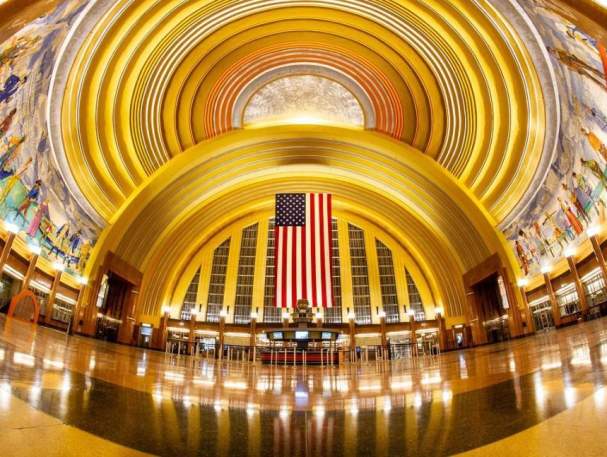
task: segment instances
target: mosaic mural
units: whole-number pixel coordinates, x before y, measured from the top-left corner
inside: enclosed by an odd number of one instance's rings
[[[342,85],[327,78],[313,75],[294,75],[278,79],[267,84],[251,97],[244,114],[244,124],[276,122],[290,123],[294,122],[304,123],[313,118],[315,122],[336,123],[363,127],[365,122],[363,111],[357,99]]]
[[[71,26],[89,1],[68,0],[56,7],[52,12],[33,21],[0,46],[0,218],[17,227],[28,243],[40,246],[42,255],[53,261],[63,263],[68,271],[77,272],[82,270],[100,230],[86,215],[69,193],[51,156],[46,121],[47,96],[55,60],[62,44]]]
[[[559,89],[561,112],[561,124],[559,144],[556,159],[543,186],[525,214],[506,230],[506,235],[512,244],[524,274],[537,274],[542,264],[549,264],[563,257],[566,248],[580,244],[586,239],[586,229],[605,220],[607,204],[607,53],[606,45],[593,38],[590,31],[581,29],[572,10],[553,0],[519,0],[533,21],[545,44],[553,64]]]

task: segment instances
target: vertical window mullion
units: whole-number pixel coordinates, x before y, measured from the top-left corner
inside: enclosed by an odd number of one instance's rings
[[[399,321],[399,317],[395,274],[392,254],[391,250],[380,241],[376,239],[376,244],[380,284],[383,310],[386,314],[386,322],[391,323]]]
[[[181,311],[181,316],[180,316],[182,320],[189,320],[191,317],[191,309],[196,307],[196,301],[199,283],[200,279],[201,269],[199,268],[195,274],[191,282],[188,287],[182,306]]]
[[[363,229],[348,224],[351,265],[353,304],[357,324],[371,324],[371,307],[367,260]]]
[[[414,310],[416,320],[425,320],[425,312],[419,291],[412,277],[406,268],[405,271],[410,309]]]
[[[245,324],[250,322],[250,317],[252,302],[254,273],[257,241],[258,223],[243,229],[239,260],[235,301],[234,322],[238,324]]]
[[[333,303],[333,307],[325,309],[325,321],[328,323],[342,323],[342,304],[341,287],[340,264],[338,229],[337,219],[332,219],[332,256],[331,260],[332,264],[332,281]]]
[[[264,288],[264,306],[263,321],[269,323],[279,323],[281,320],[281,311],[276,307],[274,302],[275,290],[275,229],[274,231],[275,225],[273,217],[269,222],[268,227],[268,239],[266,255],[265,285]]]
[[[206,320],[209,322],[219,322],[219,313],[223,305],[226,278],[230,244],[230,239],[228,239],[215,249],[213,257],[213,263],[211,272],[207,304]]]

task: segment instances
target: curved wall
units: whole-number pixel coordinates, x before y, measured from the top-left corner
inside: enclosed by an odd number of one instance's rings
[[[192,117],[192,100],[215,100],[222,92],[222,77],[238,78],[239,64],[256,54],[264,63],[286,53],[298,33],[312,56],[324,63],[328,55],[338,56],[343,69],[351,65],[360,44],[335,39],[339,46],[329,44],[330,26],[317,17],[320,10],[348,21],[342,25],[361,39],[365,26],[372,26],[387,41],[408,50],[407,70],[396,74],[403,57],[373,40],[374,53],[364,54],[375,73],[391,76],[375,97],[393,94],[390,109],[405,120],[415,118],[417,132],[405,123],[402,137],[438,161],[459,179],[460,187],[483,203],[484,223],[504,230],[525,273],[535,274],[543,262],[559,262],[567,246],[585,243],[585,229],[605,220],[607,172],[607,50],[595,36],[604,37],[606,32],[558,0],[523,0],[504,2],[437,2],[434,11],[406,2],[351,2],[348,10],[341,1],[315,2],[313,8],[296,10],[309,15],[317,30],[308,34],[297,21],[284,20],[285,9],[296,4],[285,0],[257,10],[255,1],[230,3],[236,16],[223,16],[213,2],[193,2],[185,9],[180,2],[76,1],[53,2],[52,11],[28,24],[0,46],[0,154],[0,217],[21,229],[24,243],[40,242],[45,258],[63,261],[72,272],[81,273],[99,234],[106,243],[114,225],[159,171],[204,138],[202,126],[216,122],[201,111]],[[143,252],[125,233],[124,240],[109,243],[143,269],[154,264],[161,245],[148,244]],[[123,139],[136,140],[140,157],[157,147],[166,150],[165,159],[129,180],[135,158]],[[486,248],[480,236],[472,253],[461,252],[447,263],[458,274],[498,248]],[[163,99],[154,99],[154,68],[171,57],[171,66],[163,76]],[[205,10],[227,22],[215,29],[198,30],[199,42],[184,41],[197,26],[208,25]],[[106,96],[117,88],[130,98],[129,87],[136,89],[137,99],[112,105]],[[142,31],[161,34],[165,51],[174,45],[175,56],[164,53]],[[226,55],[233,66],[220,71],[207,66]],[[263,26],[251,29],[244,7],[264,21]],[[433,235],[449,244],[452,228],[443,227]],[[436,209],[420,205],[407,210],[430,216]],[[116,188],[122,189],[114,197],[99,190]],[[167,291],[156,292],[156,300],[165,300]],[[169,232],[174,225],[168,222],[159,233]],[[176,21],[171,12],[194,22]],[[270,46],[273,38],[280,37],[277,49]],[[214,92],[200,90],[204,81]],[[455,301],[461,310],[461,289]],[[67,139],[72,153],[63,151]],[[145,305],[157,310],[161,302]],[[87,78],[83,87],[77,78]]]
[[[531,275],[538,274],[542,264],[553,264],[562,260],[566,249],[584,244],[588,227],[605,222],[607,175],[607,49],[605,43],[594,37],[606,32],[564,3],[550,0],[535,1],[520,0],[543,40],[552,63],[559,92],[561,119],[557,152],[548,174],[535,198],[529,203],[528,210],[521,214],[505,231],[517,254],[522,271]]]
[[[83,270],[92,247],[102,227],[93,221],[82,209],[82,202],[73,197],[58,168],[50,148],[47,121],[47,96],[51,83],[55,61],[72,26],[87,8],[88,1],[67,1],[59,4],[48,13],[32,21],[3,43],[0,50],[0,218],[22,230],[24,242],[41,245],[43,256],[62,262],[70,272],[78,273]]]

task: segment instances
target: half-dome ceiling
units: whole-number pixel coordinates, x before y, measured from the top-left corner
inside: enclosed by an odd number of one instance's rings
[[[319,63],[344,74],[364,88],[372,103],[386,107],[377,111],[377,128],[425,152],[453,173],[483,201],[498,221],[509,214],[528,190],[543,156],[546,119],[545,101],[529,50],[496,9],[467,2],[423,2],[313,1],[303,7],[295,1],[262,2],[251,0],[226,2],[172,1],[115,2],[108,11],[97,5],[88,13],[100,17],[92,33],[88,34],[74,57],[64,56],[62,68],[69,70],[65,85],[59,86],[50,110],[61,113],[63,135],[52,139],[59,162],[100,217],[107,220],[146,177],[175,155],[209,137],[233,128],[234,104],[248,83],[272,68],[295,63]],[[95,128],[103,118],[103,130]]]
[[[354,202],[357,192],[384,210],[397,240],[421,257],[443,259],[443,266],[424,265],[429,283],[440,284],[450,267],[456,278],[495,252],[527,273],[544,261],[558,259],[567,244],[583,241],[583,230],[604,217],[601,208],[607,138],[605,123],[607,53],[588,18],[578,21],[575,11],[558,0],[483,1],[452,0],[418,1],[316,0],[303,3],[295,0],[86,1],[64,0],[34,20],[47,3],[33,1],[10,20],[28,22],[1,47],[0,127],[7,161],[4,170],[16,188],[3,185],[3,217],[26,232],[26,241],[41,242],[51,255],[58,244],[71,269],[82,270],[89,256],[97,263],[102,253],[112,249],[140,271],[157,267],[163,247],[179,244],[183,251],[173,261],[182,266],[216,225],[204,211],[214,208],[232,208],[224,217],[233,220],[253,208],[267,213],[273,194],[283,188],[334,192],[337,207],[364,213]],[[207,159],[198,165],[208,174],[182,173],[174,164],[181,155],[194,159],[194,150]],[[458,307],[465,298],[461,282],[457,278],[436,293]],[[443,172],[467,194],[465,201],[443,193],[434,183],[444,179]],[[170,294],[170,285],[148,283],[150,308]],[[362,148],[341,127],[348,127],[367,145],[376,140],[382,146]],[[264,167],[271,163],[275,168],[269,181],[261,185]],[[389,160],[395,170],[405,164],[401,175],[383,174]],[[235,203],[237,188],[247,192],[248,203]],[[227,188],[235,170],[240,170],[239,186]],[[306,133],[298,140],[283,129]],[[157,176],[165,176],[167,189],[162,189]],[[172,271],[159,270],[168,278],[179,273]],[[297,130],[297,124],[308,124],[312,129]],[[416,177],[412,156],[423,178]],[[195,181],[211,188],[191,187]]]
[[[263,86],[249,98],[243,112],[241,125],[245,127],[276,124],[280,125],[289,124],[323,124],[344,125],[365,128],[365,114],[358,99],[341,84],[330,79],[310,74],[285,76],[270,82]]]

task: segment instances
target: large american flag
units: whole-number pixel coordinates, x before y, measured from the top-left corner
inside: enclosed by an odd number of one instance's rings
[[[331,195],[324,193],[291,193],[276,195],[275,233],[276,237],[275,252],[275,301],[277,307],[294,307],[299,299],[307,299],[312,307],[333,307],[333,302],[331,281],[332,225]]]

